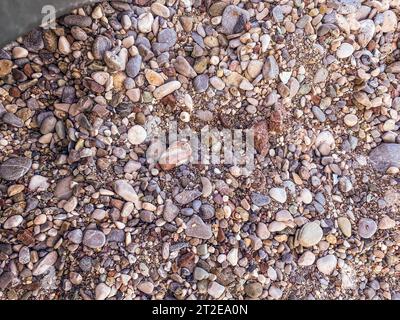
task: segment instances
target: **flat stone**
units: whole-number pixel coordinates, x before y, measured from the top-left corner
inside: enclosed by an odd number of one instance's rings
[[[64,178],[63,178],[58,181],[55,188],[54,195],[59,199],[63,200],[67,200],[72,196],[72,192],[73,190],[71,186],[72,180],[73,182],[73,177],[69,176]]]
[[[383,22],[381,27],[381,31],[385,33],[389,32],[393,32],[396,31],[397,26],[398,22],[397,17],[394,11],[390,10],[386,10],[388,11],[383,12]]]
[[[50,185],[47,180],[49,179],[40,175],[34,175],[31,179],[28,186],[29,190],[35,192],[39,192],[46,191],[49,187]]]
[[[11,284],[15,277],[13,273],[8,271],[4,271],[1,275],[0,273],[0,289],[3,290],[4,290]]]
[[[187,236],[207,240],[211,238],[212,236],[211,226],[207,225],[203,221],[199,216],[195,215],[186,223],[187,227],[185,230],[185,232]]]
[[[173,65],[175,69],[178,73],[183,75],[188,78],[193,78],[197,76],[197,74],[196,72],[186,59],[182,56],[178,56],[173,63]]]
[[[192,153],[191,145],[187,142],[181,141],[177,141],[170,145],[168,149],[163,152],[159,158],[158,161],[162,169],[166,171],[171,170],[183,164],[188,162],[190,160]]]
[[[56,251],[53,251],[49,253],[44,257],[36,264],[32,272],[33,277],[34,276],[38,276],[44,274],[49,268],[55,264],[58,258],[58,255]]]
[[[339,47],[336,52],[337,57],[340,59],[344,59],[349,57],[353,54],[354,50],[353,46],[351,44],[347,43],[342,43]]]
[[[11,158],[3,162],[0,166],[0,178],[11,181],[16,180],[17,180],[25,175],[30,169],[32,165],[32,160],[28,158],[22,157],[14,157],[16,158]]]
[[[5,112],[2,117],[2,121],[5,123],[14,127],[20,128],[24,126],[24,124],[22,120],[14,114],[9,112]]]
[[[148,295],[151,295],[153,292],[154,288],[154,284],[152,282],[148,281],[144,281],[144,282],[139,283],[138,287],[137,285],[138,290],[139,290],[144,293]]]
[[[196,76],[193,81],[193,86],[196,92],[200,93],[204,92],[208,89],[209,85],[209,79],[208,75],[204,74],[203,74]]]
[[[68,239],[72,242],[76,244],[78,244],[82,243],[83,238],[83,234],[82,230],[78,229],[75,229],[68,233]]]
[[[395,167],[400,168],[400,144],[388,143],[382,143],[377,147],[372,150],[369,154],[369,161],[374,169],[380,172],[385,172],[390,167]]]
[[[167,28],[160,31],[157,37],[157,41],[160,43],[162,43],[166,44],[168,48],[170,48],[176,44],[177,40],[177,35],[175,30],[170,28]]]
[[[85,28],[91,26],[92,20],[89,16],[73,15],[68,15],[64,17],[63,22],[68,26],[78,26],[82,28]]]
[[[104,56],[105,52],[109,51],[111,49],[112,45],[111,40],[103,35],[98,35],[95,39],[92,46],[92,51],[94,58],[98,60],[102,60]]]
[[[164,208],[163,215],[164,220],[168,222],[172,222],[177,216],[179,212],[179,208],[174,204],[173,203],[171,199],[167,199],[165,202]]]
[[[86,230],[84,234],[83,240],[83,244],[88,247],[95,249],[98,249],[104,246],[106,241],[106,238],[103,232],[98,230]]]
[[[185,205],[193,201],[202,195],[202,192],[196,189],[192,190],[185,190],[178,194],[174,197],[177,202],[182,205]]]
[[[386,216],[383,216],[379,222],[378,227],[381,230],[386,230],[394,228],[396,225],[396,221],[385,215]]]
[[[375,34],[375,25],[373,20],[368,19],[366,20],[360,21],[360,28],[358,32],[357,39],[357,40],[359,44],[364,49],[373,38]]]
[[[152,12],[156,15],[160,16],[167,19],[170,17],[170,13],[169,8],[162,4],[157,2],[153,2],[155,3],[152,3],[151,7],[150,7]]]

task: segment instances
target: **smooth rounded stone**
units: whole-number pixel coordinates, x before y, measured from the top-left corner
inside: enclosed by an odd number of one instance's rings
[[[147,134],[146,129],[139,125],[135,125],[128,130],[128,140],[131,144],[136,145],[138,145],[142,143],[146,140],[147,136]]]
[[[314,254],[310,251],[305,251],[299,258],[297,263],[298,263],[299,266],[310,266],[314,263],[316,258]]]
[[[340,59],[344,59],[349,57],[353,54],[354,50],[354,48],[351,44],[347,43],[342,43],[339,47],[336,52],[337,57]]]
[[[268,230],[271,232],[279,232],[284,230],[287,226],[284,222],[274,221],[272,221],[268,226]]]
[[[263,222],[259,222],[257,225],[256,230],[256,234],[261,240],[265,240],[269,238],[270,236],[270,231],[268,230],[268,226],[264,223]]]
[[[312,202],[313,198],[313,196],[310,190],[306,188],[302,190],[300,194],[300,199],[303,203],[308,204],[310,204]]]
[[[213,218],[215,214],[215,210],[213,206],[209,204],[203,204],[200,208],[200,215],[202,219],[207,220]]]
[[[95,291],[95,299],[98,300],[104,300],[107,298],[111,291],[111,288],[104,283],[100,283],[96,286]]]
[[[83,234],[82,230],[78,229],[75,229],[68,233],[68,239],[72,242],[76,244],[78,244],[82,243],[83,238]]]
[[[56,185],[54,193],[55,197],[61,200],[68,200],[72,195],[72,189],[71,184],[73,180],[73,177],[69,176],[59,180]]]
[[[119,243],[124,242],[125,238],[125,234],[124,230],[114,229],[107,235],[107,241],[108,243],[112,242],[116,242]]]
[[[285,189],[283,188],[272,188],[269,192],[269,196],[276,201],[280,203],[285,203],[287,200],[287,194]]]
[[[358,122],[358,117],[355,115],[351,114],[347,114],[344,118],[344,124],[345,122],[346,126],[351,127],[355,126]]]
[[[185,230],[185,234],[190,237],[191,237],[208,240],[212,237],[212,233],[211,226],[204,223],[204,221],[197,215],[193,215],[193,217],[186,223],[187,227]]]
[[[210,78],[210,84],[216,89],[221,91],[225,88],[225,84],[223,80],[221,78],[214,76]]]
[[[378,224],[378,228],[381,230],[386,230],[394,228],[396,225],[396,221],[392,219],[388,216],[387,217],[386,215],[382,217]]]
[[[55,264],[58,258],[58,255],[56,251],[53,251],[49,253],[44,257],[37,263],[32,271],[32,275],[34,276],[38,276],[43,274],[51,267]]]
[[[396,31],[398,22],[397,17],[394,11],[390,10],[386,10],[388,11],[383,12],[382,17],[383,15],[383,20],[381,28],[381,31],[385,33],[389,32],[393,32]]]
[[[263,292],[263,288],[260,282],[253,282],[251,283],[246,283],[245,287],[244,285],[244,290],[247,296],[248,296],[251,298],[256,298],[260,297]]]
[[[359,236],[365,239],[369,239],[370,238],[376,233],[377,229],[377,225],[375,221],[369,218],[361,218],[358,224],[358,232]]]
[[[58,50],[59,50],[61,54],[67,55],[71,53],[71,46],[69,42],[65,36],[61,36],[58,41]]]
[[[25,48],[17,46],[18,47],[14,47],[12,51],[12,57],[15,59],[19,59],[26,58],[28,56],[29,52]]]
[[[154,97],[154,98],[159,99],[159,100],[168,95],[179,89],[181,87],[181,83],[178,81],[170,81],[159,87],[155,89],[153,93]]]
[[[178,56],[173,63],[173,65],[176,71],[177,72],[188,78],[193,78],[197,76],[197,74],[196,72],[186,59],[182,56]]]
[[[144,73],[145,73],[145,77],[146,79],[149,83],[151,85],[157,86],[157,87],[163,84],[164,82],[164,78],[158,73],[150,69],[146,69]]]
[[[22,120],[14,114],[9,112],[7,112],[3,114],[2,121],[5,123],[14,127],[20,128],[24,126],[24,124]]]
[[[275,216],[275,220],[281,222],[286,222],[293,221],[293,217],[291,213],[287,210],[281,210],[277,212]]]
[[[264,63],[260,60],[251,60],[248,65],[246,70],[247,70],[248,75],[253,79],[257,77],[261,72],[263,68]]]
[[[374,169],[380,172],[386,172],[388,168],[393,167],[400,168],[400,144],[390,143],[382,143],[371,151],[369,154],[369,161]]]
[[[211,281],[208,286],[207,293],[214,298],[217,299],[221,297],[225,291],[225,287],[218,283],[219,282]]]
[[[67,15],[69,16],[65,16],[63,20],[64,24],[68,26],[78,26],[82,28],[86,28],[91,26],[92,22],[92,20],[89,16],[73,15]]]
[[[194,77],[193,84],[195,91],[199,93],[204,92],[208,89],[209,85],[209,79],[208,75],[204,74]]]
[[[126,201],[137,203],[138,199],[138,196],[136,192],[132,186],[125,180],[116,180],[114,183],[114,191],[121,197]]]
[[[148,295],[151,295],[153,292],[154,288],[154,284],[152,282],[148,281],[145,281],[138,284],[137,289],[144,293]]]
[[[339,217],[338,220],[338,226],[341,231],[345,237],[350,237],[352,232],[352,228],[351,223],[348,218],[344,217]]]
[[[270,295],[273,299],[277,300],[281,298],[283,294],[283,291],[279,288],[275,287],[277,286],[272,285],[269,289],[268,294],[269,292],[269,297]]]
[[[208,198],[212,193],[213,189],[213,186],[210,180],[206,177],[201,177],[202,191],[202,195],[204,198]]]
[[[34,175],[31,179],[29,183],[28,189],[31,191],[35,192],[39,192],[46,191],[49,187],[50,185],[47,180],[48,180],[48,178],[40,175]]]
[[[361,21],[360,22],[360,28],[358,32],[357,39],[358,44],[363,48],[367,47],[368,43],[372,40],[375,34],[376,27],[375,26],[374,21],[373,21],[369,19]]]
[[[154,19],[153,15],[149,12],[145,13],[142,13],[138,18],[138,28],[139,32],[146,33],[147,33],[151,32]]]
[[[172,222],[177,216],[179,212],[179,208],[174,204],[173,204],[172,200],[168,199],[167,199],[164,206],[163,216],[164,220],[168,222]]]
[[[11,73],[12,68],[13,64],[12,61],[5,59],[1,59],[0,62],[0,77],[3,77]]]
[[[63,208],[66,212],[71,213],[73,211],[74,211],[78,204],[78,201],[76,197],[74,196],[64,203]]]
[[[168,19],[170,15],[170,10],[164,5],[158,2],[154,2],[151,6],[151,10],[154,14],[162,17],[166,19]]]
[[[95,59],[98,60],[102,60],[104,57],[105,52],[109,51],[111,49],[112,45],[111,40],[103,35],[98,35],[95,39],[92,46],[92,53]]]
[[[126,95],[129,99],[130,101],[135,102],[140,102],[141,92],[139,88],[134,88],[126,91]]]
[[[304,247],[311,247],[319,243],[323,237],[323,233],[322,229],[317,222],[307,222],[301,229],[298,236],[299,243]]]
[[[318,107],[317,106],[313,106],[312,109],[312,111],[314,115],[317,119],[321,123],[326,121],[326,116],[324,112]]]
[[[102,247],[105,245],[106,239],[105,235],[102,231],[96,230],[88,230],[84,232],[83,243],[84,245],[93,249],[97,249]]]
[[[262,72],[264,79],[269,80],[273,80],[277,78],[279,74],[279,66],[275,58],[271,55],[266,59],[263,67]]]
[[[32,165],[32,160],[28,158],[22,157],[14,157],[16,158],[11,158],[3,162],[0,166],[0,178],[10,181],[16,180],[24,176],[30,169]]]
[[[327,80],[329,73],[327,69],[322,67],[319,69],[318,69],[314,76],[313,80],[314,84],[317,84],[325,82]]]
[[[337,264],[337,260],[336,256],[330,254],[318,259],[316,263],[318,270],[322,273],[326,275],[329,275],[333,273],[333,272],[336,268]]]
[[[222,32],[228,35],[232,34],[236,34],[242,32],[246,23],[250,20],[250,15],[248,11],[240,8],[234,5],[228,5],[223,12],[221,22],[222,28]]]
[[[20,215],[15,215],[11,216],[4,222],[3,227],[5,229],[10,229],[18,227],[23,221],[23,217]]]
[[[270,198],[266,195],[260,194],[262,193],[252,192],[251,195],[251,199],[253,204],[259,207],[265,206],[269,204],[270,202]]]
[[[177,35],[175,30],[170,28],[167,28],[162,30],[158,33],[157,40],[160,43],[166,44],[168,48],[170,48],[176,44],[177,40]]]
[[[53,132],[55,128],[57,122],[57,118],[53,116],[49,116],[44,119],[41,124],[40,129],[41,134],[45,135],[46,134]]]

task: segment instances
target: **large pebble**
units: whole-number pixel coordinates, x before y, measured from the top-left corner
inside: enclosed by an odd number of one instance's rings
[[[309,222],[304,225],[301,229],[298,236],[299,243],[304,247],[311,247],[319,243],[323,236],[323,232],[322,229],[317,222]]]
[[[11,181],[16,180],[20,178],[26,174],[28,172],[32,165],[32,160],[28,158],[22,157],[14,157],[16,158],[11,158],[3,162],[0,166],[0,178]]]
[[[185,58],[179,55],[173,63],[173,65],[176,71],[181,74],[185,76],[185,77],[192,78],[196,77],[197,75],[196,71],[193,68]]]
[[[395,167],[400,168],[400,144],[388,143],[382,143],[377,147],[372,150],[369,154],[369,160],[372,165],[374,169],[380,172],[385,172],[390,167]]]
[[[4,222],[3,227],[5,229],[12,229],[18,227],[23,221],[23,217],[20,215],[14,215],[7,218],[8,219]]]
[[[88,247],[95,249],[97,249],[103,247],[106,241],[106,238],[103,232],[98,230],[86,230],[83,239],[83,244]]]
[[[272,188],[269,192],[269,196],[270,194],[271,198],[280,203],[285,203],[287,199],[287,194],[285,189],[283,188]]]
[[[49,268],[55,264],[58,258],[58,255],[56,251],[53,251],[49,253],[44,257],[37,263],[32,271],[32,275],[34,276],[38,276],[44,274]]]
[[[116,193],[126,201],[129,201],[135,203],[138,201],[138,196],[136,192],[132,186],[125,180],[116,180],[114,183],[114,189]]]
[[[111,288],[104,283],[100,283],[96,286],[95,291],[95,299],[98,300],[104,300],[107,298],[111,291]]]
[[[377,225],[375,221],[369,218],[361,218],[358,224],[358,233],[360,237],[367,239],[371,238],[376,232],[377,230]]]
[[[234,5],[228,5],[223,12],[221,22],[223,32],[228,35],[242,32],[246,23],[250,19],[250,15],[248,11],[240,8]]]
[[[318,259],[316,263],[318,270],[322,273],[326,275],[330,275],[336,268],[337,264],[337,260],[336,256],[330,254]]]
[[[185,230],[185,232],[187,236],[206,240],[211,238],[212,236],[211,226],[205,224],[203,220],[199,217],[199,216],[195,215],[186,223],[187,227]]]
[[[172,93],[177,90],[181,87],[181,83],[178,81],[174,80],[174,81],[167,82],[167,83],[159,87],[154,90],[153,94],[156,99],[161,99],[166,96]]]
[[[139,125],[136,125],[134,126],[128,130],[128,140],[131,144],[136,145],[138,145],[142,143],[146,140],[147,134],[146,129]]]

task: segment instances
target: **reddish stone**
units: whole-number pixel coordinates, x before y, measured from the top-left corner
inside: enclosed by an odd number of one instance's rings
[[[269,131],[280,133],[283,131],[283,119],[282,114],[281,112],[276,110],[271,113],[269,120]]]
[[[194,268],[195,264],[195,256],[193,252],[189,252],[184,254],[178,258],[178,266],[181,268],[186,268],[192,272]]]
[[[268,140],[269,136],[268,131],[269,133],[267,121],[263,120],[264,121],[260,121],[254,125],[253,124],[254,138],[254,142],[255,148],[262,156],[266,156],[268,152],[269,146],[269,142]]]
[[[172,94],[170,94],[164,97],[160,100],[163,105],[165,105],[172,106],[172,107],[176,105],[176,99],[174,95]]]

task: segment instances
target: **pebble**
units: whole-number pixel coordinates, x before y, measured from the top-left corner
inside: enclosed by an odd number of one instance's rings
[[[42,258],[34,267],[32,271],[32,275],[34,276],[38,276],[43,274],[47,272],[51,266],[52,267],[55,264],[58,258],[58,255],[56,251],[52,251]]]
[[[173,64],[174,67],[177,72],[188,78],[193,78],[197,76],[197,73],[185,58],[181,56],[178,56]]]
[[[272,188],[269,192],[270,197],[276,201],[280,203],[285,203],[287,200],[287,194],[285,189],[283,188]]]
[[[239,33],[243,31],[245,23],[250,19],[250,15],[248,11],[242,9],[234,5],[228,5],[223,12],[221,22],[223,32],[228,35],[233,34]]]
[[[206,240],[211,238],[212,237],[212,233],[211,228],[209,225],[205,224],[203,220],[198,216],[197,215],[193,215],[193,217],[186,223],[187,227],[185,230],[185,232],[187,236]]]
[[[5,112],[3,115],[2,120],[4,123],[10,125],[14,127],[21,128],[25,125],[24,124],[22,121],[22,120],[12,113],[8,112]]]
[[[138,18],[138,28],[139,32],[146,33],[147,33],[151,32],[154,19],[153,15],[149,12],[141,14]]]
[[[358,227],[358,232],[359,236],[365,239],[373,238],[371,237],[376,233],[377,229],[377,225],[375,221],[369,218],[362,218],[359,220]]]
[[[353,46],[351,44],[347,43],[342,43],[339,47],[337,51],[336,52],[337,57],[340,59],[344,59],[349,57],[353,54],[354,50]]]
[[[171,170],[176,167],[188,162],[192,154],[192,150],[190,144],[186,142],[181,141],[177,141],[171,145],[167,150],[162,153],[158,160],[160,165],[162,169],[166,171]]]
[[[244,288],[246,294],[251,298],[257,298],[261,296],[263,291],[262,285],[258,282],[252,282],[250,283],[246,283],[245,287]]]
[[[358,122],[358,118],[357,116],[352,114],[349,114],[344,117],[344,122],[348,127],[352,127],[356,125]]]
[[[147,132],[146,131],[143,127],[139,125],[135,125],[128,130],[128,141],[133,145],[138,145],[142,143],[146,140],[147,136]]]
[[[339,228],[345,237],[350,237],[352,232],[352,227],[350,222],[348,218],[344,217],[339,217],[338,220],[338,224]]]
[[[377,147],[372,150],[369,154],[369,160],[371,164],[374,169],[380,172],[385,172],[390,167],[395,167],[400,168],[400,144],[390,143],[382,143]],[[0,176],[1,174],[1,168],[0,170]]]
[[[337,260],[336,256],[330,254],[318,259],[316,263],[318,270],[322,273],[326,275],[331,275],[336,268],[337,264]]]
[[[321,228],[317,222],[307,222],[301,229],[298,236],[299,243],[304,247],[311,247],[319,243],[321,240],[323,236],[323,232]]]
[[[386,230],[394,228],[396,225],[396,221],[385,215],[385,216],[382,217],[379,222],[378,225],[379,230]]]
[[[177,90],[181,87],[181,83],[178,81],[170,81],[159,87],[154,90],[153,94],[156,99],[161,99],[166,96],[172,93]]]
[[[205,92],[208,88],[209,84],[209,79],[208,75],[202,74],[203,75],[199,75],[194,78],[193,83],[194,89],[199,93]]]
[[[45,191],[49,188],[50,184],[48,182],[48,178],[40,175],[34,175],[31,179],[28,187],[30,191],[36,192],[40,192]]]
[[[268,56],[266,60],[265,61],[262,71],[262,72],[264,79],[269,80],[273,80],[277,78],[279,74],[279,68],[278,64],[276,60],[273,56]]]
[[[58,44],[58,48],[61,54],[66,55],[70,54],[71,52],[71,47],[69,42],[65,36],[61,36],[59,39]]]
[[[14,157],[16,158],[11,158],[3,162],[0,166],[0,178],[10,181],[17,180],[25,175],[30,169],[32,165],[32,160],[28,158],[22,157]]]
[[[163,17],[163,18],[168,19],[170,16],[170,12],[168,8],[164,5],[158,2],[154,2],[153,4],[152,2],[151,8],[150,6],[152,12],[156,15]]]
[[[381,31],[385,33],[391,32],[395,32],[396,31],[398,22],[396,14],[392,10],[388,10],[384,12],[383,13],[383,22],[381,27]]]
[[[137,203],[138,199],[138,196],[131,184],[130,184],[125,180],[116,180],[114,183],[114,189],[117,194],[126,201]]]
[[[310,251],[306,251],[299,257],[298,261],[298,265],[301,266],[310,266],[314,263],[316,258],[314,254]]]
[[[96,286],[95,291],[95,299],[98,300],[105,300],[109,295],[111,291],[111,288],[104,283],[100,283]]]
[[[84,234],[83,239],[83,243],[84,245],[93,249],[98,249],[104,246],[106,241],[106,237],[105,237],[104,233],[98,230],[86,230]]]
[[[20,215],[14,215],[10,217],[4,222],[3,227],[5,229],[12,229],[18,227],[23,221],[23,217]]]
[[[144,293],[148,295],[151,295],[153,292],[154,288],[154,284],[152,282],[148,281],[144,281],[144,282],[139,283],[138,287],[137,285],[138,290],[139,290]]]
[[[208,286],[207,293],[212,297],[216,299],[218,299],[222,296],[225,291],[225,287],[218,283],[219,282],[211,281]]]

